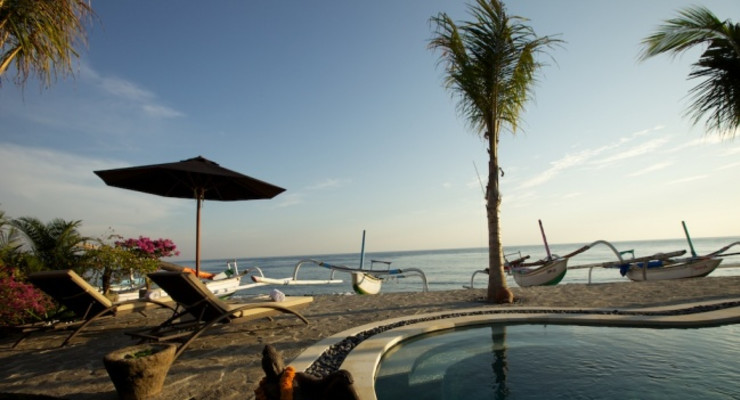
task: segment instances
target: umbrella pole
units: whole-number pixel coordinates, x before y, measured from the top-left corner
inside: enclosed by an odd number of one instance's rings
[[[196,276],[199,277],[200,275],[200,231],[201,215],[201,211],[203,194],[202,190],[196,193],[197,199],[197,206],[196,229],[196,260],[195,264],[196,268]]]

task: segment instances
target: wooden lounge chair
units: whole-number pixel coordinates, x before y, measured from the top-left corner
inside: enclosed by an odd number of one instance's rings
[[[56,270],[31,273],[28,278],[31,283],[62,305],[73,314],[71,318],[64,320],[43,321],[37,323],[27,324],[15,327],[23,336],[11,346],[15,347],[34,332],[48,330],[62,330],[73,329],[72,333],[64,340],[60,347],[64,346],[93,322],[102,319],[125,313],[138,312],[142,314],[148,309],[163,307],[170,308],[174,313],[174,307],[161,300],[157,301],[145,299],[141,299],[122,302],[113,302],[102,294],[94,287],[72,270]]]
[[[278,315],[284,313],[293,314],[307,324],[308,320],[295,310],[307,306],[314,299],[309,296],[291,296],[280,302],[268,301],[259,301],[247,303],[237,303],[225,302],[212,293],[200,280],[193,275],[185,272],[159,271],[148,275],[152,281],[168,293],[178,306],[178,310],[171,318],[154,328],[141,331],[127,332],[126,334],[144,341],[167,342],[180,342],[175,355],[175,359],[197,338],[208,329],[216,324],[234,322],[241,322]]]

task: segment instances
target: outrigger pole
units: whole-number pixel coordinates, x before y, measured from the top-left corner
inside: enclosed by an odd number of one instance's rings
[[[685,221],[682,221],[682,225],[688,242],[692,256],[693,257],[697,257],[697,254],[694,249],[693,244],[686,226]]]

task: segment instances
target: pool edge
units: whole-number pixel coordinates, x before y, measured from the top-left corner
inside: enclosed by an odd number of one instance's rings
[[[475,315],[466,314],[492,310],[502,310],[501,306],[492,305],[459,310],[450,310],[383,320],[351,328],[326,338],[309,347],[290,363],[299,371],[306,370],[326,349],[348,337],[377,327],[390,325],[405,321],[443,317],[392,328],[367,338],[351,350],[340,367],[349,371],[354,378],[354,385],[361,400],[376,400],[374,387],[377,368],[384,353],[398,342],[433,331],[495,322],[506,323],[569,324],[599,326],[665,328],[693,328],[740,323],[740,306],[711,310],[712,306],[729,302],[740,302],[740,298],[716,299],[716,300],[637,308],[629,307],[618,308],[530,307],[505,307],[508,313]],[[664,315],[620,315],[618,311],[641,312],[675,312],[698,307],[709,307],[709,310],[686,314]],[[446,315],[463,315],[459,316],[442,317]]]

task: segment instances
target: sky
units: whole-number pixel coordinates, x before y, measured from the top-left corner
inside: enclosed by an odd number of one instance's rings
[[[445,11],[456,21],[468,20],[467,2],[435,0],[375,1],[215,1],[133,1],[92,1],[97,17],[88,31],[88,44],[75,64],[75,78],[61,79],[45,90],[31,79],[23,90],[4,75],[0,96],[0,210],[12,218],[82,220],[81,233],[96,238],[113,233],[127,237],[171,238],[181,251],[180,260],[194,259],[196,201],[166,198],[107,186],[92,171],[183,160],[201,155],[228,168],[287,189],[272,200],[233,202],[206,201],[202,210],[202,259],[241,258],[359,252],[363,229],[368,252],[487,247],[487,229],[482,188],[487,182],[487,145],[455,110],[456,100],[443,87],[443,71],[427,44],[434,34],[429,18]],[[684,237],[680,222],[685,220],[693,237],[740,236],[740,216],[736,203],[740,196],[740,139],[722,140],[685,116],[689,90],[698,82],[686,80],[702,49],[695,49],[678,57],[660,56],[639,62],[640,41],[679,10],[696,3],[707,6],[721,19],[740,20],[740,2],[733,0],[699,1],[645,0],[507,1],[508,13],[526,18],[538,36],[553,35],[565,42],[550,52],[516,134],[503,132],[500,143],[502,240],[505,246],[541,244],[538,220],[542,221],[550,243],[662,239]]]

